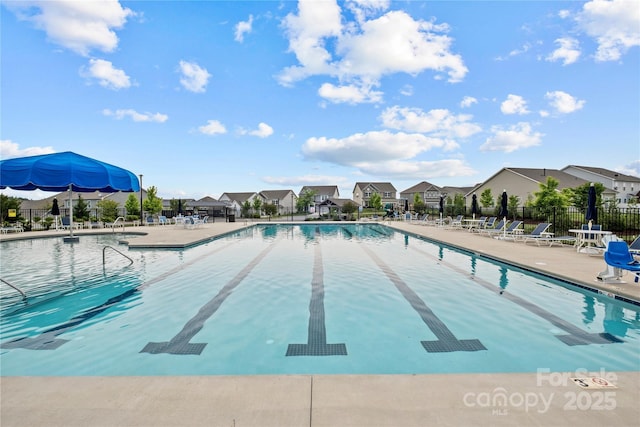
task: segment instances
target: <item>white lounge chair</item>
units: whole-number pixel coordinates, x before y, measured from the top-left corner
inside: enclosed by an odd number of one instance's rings
[[[518,235],[516,236],[516,240],[522,240],[525,244],[530,241],[535,241],[538,246],[542,240],[546,237],[552,237],[554,234],[547,231],[552,224],[551,223],[543,222],[544,223],[539,223],[531,233]]]

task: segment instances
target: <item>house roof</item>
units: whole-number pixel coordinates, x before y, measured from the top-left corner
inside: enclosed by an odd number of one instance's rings
[[[339,194],[338,190],[338,186],[334,185],[329,185],[331,186],[303,186],[299,194],[303,193],[306,190],[316,191],[319,195],[331,195],[337,192]]]
[[[558,181],[558,190],[561,190],[565,188],[575,188],[589,182],[587,181],[562,171],[556,169],[538,168],[508,168],[506,167],[501,169],[493,175],[483,182],[472,188],[470,188],[466,195],[475,192],[480,187],[489,182],[497,176],[505,172],[515,174],[536,183],[545,183],[548,177],[552,177]]]
[[[389,182],[357,182],[354,187],[354,191],[358,188],[362,190],[368,187],[371,187],[377,191],[381,193],[389,192],[396,193],[397,191],[395,187]]]
[[[289,196],[291,192],[292,194],[292,190],[264,190],[260,192],[260,195],[266,199],[273,200],[283,200]]]
[[[354,200],[348,199],[330,198],[320,203],[320,206],[332,206],[343,207],[346,203],[350,202],[355,204]]]
[[[249,192],[231,193],[225,192],[220,196],[220,200],[226,196],[229,200],[234,201],[238,203],[242,203],[246,201],[252,197],[257,194],[254,192]]]
[[[637,177],[606,169],[602,168],[585,166],[569,165],[562,169],[573,168],[579,169],[595,174],[600,175],[606,178],[611,179],[618,181],[635,182],[640,182],[640,177]]]
[[[437,186],[431,183],[424,181],[421,182],[401,192],[402,193],[423,193],[431,189],[436,189],[434,190],[440,191],[440,187]]]

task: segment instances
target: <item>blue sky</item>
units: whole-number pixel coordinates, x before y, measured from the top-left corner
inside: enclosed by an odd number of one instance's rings
[[[341,197],[350,197],[355,182],[391,181],[399,192],[425,180],[440,186],[467,186],[484,181],[504,166],[559,169],[569,164],[601,167],[640,177],[640,9],[636,0],[558,1],[306,1],[1,1],[0,152],[1,159],[69,150],[143,174],[143,187],[155,186],[163,198],[218,198],[222,193],[301,188],[305,185],[339,185]],[[45,193],[2,191],[38,199]]]

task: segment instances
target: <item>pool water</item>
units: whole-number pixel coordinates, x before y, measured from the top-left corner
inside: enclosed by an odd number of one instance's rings
[[[29,297],[25,303],[13,289],[0,285],[0,371],[2,375],[188,375],[469,373],[559,371],[640,370],[640,307],[626,303],[485,258],[405,234],[377,224],[305,225],[258,225],[185,250],[134,250],[118,244],[119,236],[80,236],[80,243],[68,244],[57,238],[0,243],[2,278],[24,290]]]

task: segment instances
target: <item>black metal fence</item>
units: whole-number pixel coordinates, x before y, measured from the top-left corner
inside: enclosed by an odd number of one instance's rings
[[[581,228],[582,224],[586,224],[584,211],[572,207],[566,208],[550,208],[544,209],[529,207],[519,207],[509,212],[509,220],[522,220],[527,230],[533,229],[539,222],[548,222],[552,224],[549,230],[557,236],[571,235],[568,230]],[[599,208],[598,213],[598,220],[596,224],[600,224],[603,230],[608,230],[630,243],[640,234],[640,208]],[[457,209],[453,206],[445,206],[444,216],[454,216],[462,214],[469,218],[471,214],[470,208]],[[498,216],[498,208],[482,208],[480,213],[475,216]],[[434,216],[439,216],[438,209],[432,209],[427,213]]]
[[[509,220],[523,220],[526,230],[533,229],[539,222],[548,222],[552,224],[551,229],[557,236],[568,235],[568,229],[581,228],[582,224],[586,223],[584,212],[575,208],[554,208],[542,209],[530,207],[520,207],[509,212]],[[611,208],[607,209],[599,208],[598,213],[598,219],[597,223],[601,225],[603,230],[608,230],[630,243],[640,234],[640,208]],[[27,230],[32,229],[41,229],[46,228],[46,223],[53,220],[49,211],[42,209],[19,209],[17,219],[25,224]],[[466,217],[471,217],[470,208],[458,208],[450,205],[445,207],[444,217],[462,214]],[[225,216],[224,211],[206,210],[198,210],[199,215],[208,215],[212,218]],[[497,216],[498,208],[482,208],[478,215]],[[102,220],[100,209],[91,209],[88,216],[93,220]],[[161,214],[170,218],[176,215],[176,211],[164,210]],[[61,217],[69,216],[69,209],[60,208]],[[439,216],[438,209],[429,209],[427,213],[434,216]],[[119,208],[118,215],[126,218],[126,212],[124,208]],[[46,218],[51,218],[47,222]]]

